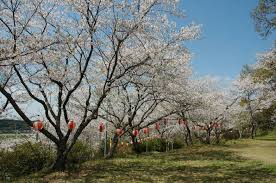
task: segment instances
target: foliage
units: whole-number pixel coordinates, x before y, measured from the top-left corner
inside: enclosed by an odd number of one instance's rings
[[[268,79],[269,79],[275,74],[272,70],[264,68],[256,68],[253,73],[252,76],[255,82],[264,82]]]
[[[258,31],[262,37],[266,37],[274,31],[276,27],[276,1],[274,0],[259,0],[259,3],[257,7],[252,11],[251,15],[254,20],[257,33]]]
[[[241,107],[243,107],[247,105],[248,104],[248,100],[245,98],[241,98],[240,103],[239,103]]]
[[[241,74],[237,81],[235,81],[235,85],[237,89],[237,95],[240,99],[239,105],[237,105],[235,110],[232,111],[236,122],[236,127],[241,127],[250,125],[251,133],[251,137],[253,138],[257,131],[257,127],[263,130],[267,130],[275,127],[275,107],[276,95],[275,91],[276,87],[276,51],[274,46],[274,48],[264,53],[258,55],[257,60],[258,62],[252,66],[246,65],[242,68]],[[242,122],[247,121],[247,124]]]
[[[229,130],[231,131],[227,131],[223,132],[222,137],[223,139],[230,140],[236,139],[240,138],[240,135],[238,130]]]
[[[138,152],[152,152],[150,151],[165,152],[169,147],[171,150],[172,146],[172,143],[168,143],[165,139],[157,138],[156,139],[152,139],[147,141],[145,141],[142,143],[138,144]],[[175,140],[173,143],[173,148],[175,149],[179,149],[183,147],[185,143],[179,140]]]
[[[104,155],[105,141],[104,139],[101,139],[99,144],[99,148],[94,152],[96,158],[97,157],[103,157]],[[110,144],[109,140],[107,140],[107,144],[106,149],[107,153],[110,149]]]
[[[95,158],[95,150],[90,146],[84,142],[78,140],[74,146],[73,147],[68,156],[67,162],[68,162],[67,164],[69,168],[74,168],[80,165],[80,164],[92,159],[94,156]]]
[[[3,179],[7,176],[18,176],[26,174],[30,174],[38,171],[48,166],[52,163],[53,159],[53,151],[49,148],[40,143],[35,143],[35,144],[28,142],[16,146],[11,150],[13,151],[1,150],[0,153],[0,168],[1,176]]]
[[[264,110],[260,112],[255,114],[255,116],[254,116],[258,124],[259,128],[263,131],[268,131],[276,127],[276,125],[274,121],[273,122],[272,117],[275,113],[276,109],[276,101],[274,101],[272,105],[269,108],[265,109]]]

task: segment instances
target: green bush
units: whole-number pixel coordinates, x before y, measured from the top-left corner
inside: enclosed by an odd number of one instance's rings
[[[19,176],[33,173],[43,169],[44,168],[49,168],[53,162],[56,155],[52,148],[48,148],[41,143],[32,143],[28,142],[16,146],[10,151],[4,150],[0,150],[0,177],[4,180],[8,177],[15,177]],[[86,144],[78,140],[74,146],[71,151],[68,155],[67,164],[68,168],[72,168],[78,166],[82,163],[89,160],[94,156],[93,149]]]
[[[92,147],[91,147],[87,144],[81,141],[77,141],[68,155],[67,162],[68,168],[75,168],[75,167],[80,165],[80,164],[92,159],[94,156],[94,151]]]
[[[0,172],[2,178],[5,179],[5,177],[11,177],[18,176],[35,172],[47,167],[52,163],[53,159],[53,152],[42,144],[41,143],[37,143],[33,144],[29,142],[15,146],[11,151],[4,150],[0,151]]]
[[[166,151],[167,143],[164,139],[154,139],[138,144],[138,148],[137,152],[139,153],[149,151],[147,152],[153,151],[164,152]],[[182,148],[185,145],[179,140],[175,140],[173,144],[173,148],[176,149]],[[171,143],[169,148],[171,149]]]
[[[103,157],[104,153],[105,144],[105,140],[103,138],[100,142],[100,144],[99,149],[95,152],[95,156],[98,157]],[[107,143],[106,149],[107,147],[106,151],[109,152],[110,148],[109,142],[110,143],[108,138]]]
[[[165,152],[166,150],[166,141],[163,139],[155,139],[148,141],[148,151],[152,151]]]
[[[222,137],[224,139],[228,140],[232,140],[239,139],[240,135],[238,130],[230,130],[232,131],[227,131],[223,132]]]
[[[175,139],[173,144],[173,148],[175,149],[179,149],[185,146],[184,144],[184,140],[179,139]]]

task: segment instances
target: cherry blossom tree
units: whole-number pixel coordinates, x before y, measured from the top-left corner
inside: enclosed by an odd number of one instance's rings
[[[264,98],[267,102],[271,111],[275,114],[275,106],[274,108],[276,101],[276,52],[275,45],[274,48],[262,54],[257,55],[257,63],[256,63],[253,75],[254,80],[259,83],[263,83],[266,87],[263,88],[263,92]],[[275,116],[274,118],[272,114],[269,120],[271,124],[275,124],[273,125],[268,125],[271,126],[275,126],[276,121],[275,120]]]
[[[129,83],[126,85],[122,86],[122,92],[120,96],[112,95],[109,96],[115,99],[115,101],[109,98],[106,105],[102,105],[100,113],[100,117],[111,123],[114,129],[122,129],[124,133],[120,134],[114,133],[113,142],[111,149],[107,157],[112,157],[117,145],[119,135],[121,136],[125,134],[131,137],[133,143],[134,151],[137,151],[137,145],[136,136],[132,133],[134,129],[140,130],[154,124],[159,121],[163,118],[173,113],[168,107],[166,110],[161,106],[166,104],[165,99],[158,96],[158,93],[150,88],[144,87],[136,83]]]
[[[179,55],[175,54],[177,57],[164,60],[164,62],[160,64],[148,65],[142,73],[133,75],[131,80],[128,80],[122,83],[108,98],[101,108],[102,114],[99,116],[112,124],[114,128],[120,128],[125,132],[122,134],[128,134],[131,138],[133,143],[134,151],[137,151],[137,143],[135,135],[132,134],[133,130],[140,130],[144,128],[147,128],[151,125],[153,125],[161,120],[165,117],[175,113],[175,109],[171,107],[170,102],[167,97],[167,93],[171,86],[168,85],[169,81],[179,76],[175,69],[173,74],[171,72],[173,68],[177,69],[180,64],[170,63],[177,61]],[[114,142],[108,157],[112,157],[117,144],[118,133],[113,136]],[[183,66],[181,70],[185,69],[185,65],[188,63],[185,57],[180,57],[184,60],[178,60]],[[172,55],[172,50],[168,53]]]
[[[214,132],[218,144],[221,131],[222,124],[227,122],[226,117],[226,113],[228,109],[232,104],[231,99],[232,98],[228,96],[228,92],[224,89],[220,88],[217,82],[211,78],[207,77],[204,78],[199,78],[198,80],[194,80],[190,83],[193,83],[193,86],[189,88],[194,92],[189,92],[192,96],[186,99],[186,105],[183,109],[182,114],[182,120],[186,121],[185,125],[190,128],[185,130],[189,131],[191,127],[194,132],[194,135],[202,141],[209,144],[211,143],[211,136]],[[191,123],[189,126],[187,122]]]
[[[57,146],[56,159],[51,168],[57,170],[64,170],[68,154],[88,124],[98,118],[98,111],[105,99],[111,91],[121,85],[122,81],[126,80],[125,76],[130,76],[148,64],[165,62],[171,58],[169,52],[176,53],[177,58],[182,59],[186,52],[182,42],[186,40],[194,39],[198,36],[199,26],[193,24],[179,28],[170,20],[169,15],[181,16],[182,12],[177,9],[177,1],[158,0],[142,1],[118,1],[96,0],[91,1],[81,0],[67,0],[63,1],[49,0],[17,0],[13,1],[1,0],[0,5],[0,47],[1,53],[0,57],[1,73],[5,71],[5,77],[1,75],[0,92],[17,113],[30,127],[34,121],[30,118],[28,109],[24,109],[20,101],[23,100],[29,103],[36,103],[38,109],[43,111],[46,125],[40,131]],[[66,126],[72,120],[76,121],[76,129],[71,129]],[[78,111],[75,106],[79,106]]]
[[[246,67],[242,72],[241,76],[239,78],[235,83],[236,88],[237,86],[238,95],[241,97],[240,102],[241,110],[249,115],[247,117],[250,123],[251,127],[251,138],[255,138],[257,127],[257,123],[256,114],[264,109],[266,109],[271,106],[273,102],[275,102],[275,60],[275,50],[272,50],[264,54],[260,54],[257,59],[258,61],[256,65]]]

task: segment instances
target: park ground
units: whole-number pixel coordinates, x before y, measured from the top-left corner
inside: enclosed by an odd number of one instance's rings
[[[124,157],[117,157],[112,160],[96,160],[84,163],[79,167],[67,172],[43,173],[34,174],[30,176],[21,178],[16,181],[23,182],[111,182],[189,182],[247,182],[249,183],[258,182],[262,183],[267,182],[276,182],[276,136],[266,136],[255,140],[247,139],[233,141],[229,141],[222,145],[213,145],[195,146],[172,151],[165,153],[152,153],[137,155],[128,155]]]

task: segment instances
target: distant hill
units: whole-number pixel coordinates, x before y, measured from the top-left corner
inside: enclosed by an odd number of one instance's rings
[[[27,133],[31,132],[31,128],[23,121],[21,120],[5,119],[0,119],[0,133],[16,133],[16,130],[21,133]]]

